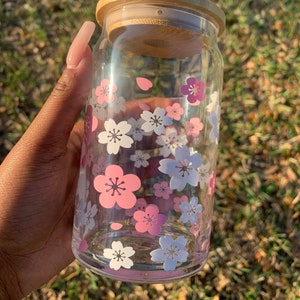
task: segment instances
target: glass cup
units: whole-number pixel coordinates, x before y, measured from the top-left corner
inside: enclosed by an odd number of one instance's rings
[[[118,280],[139,283],[167,282],[191,276],[202,268],[207,258],[210,239],[220,117],[220,103],[222,84],[223,64],[216,37],[224,30],[224,13],[209,1],[138,1],[100,1],[97,5],[96,17],[102,28],[102,33],[94,49],[93,87],[86,106],[85,129],[76,201],[73,235],[73,251],[78,261],[96,273]]]

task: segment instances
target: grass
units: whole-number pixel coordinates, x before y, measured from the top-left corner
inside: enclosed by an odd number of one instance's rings
[[[295,0],[219,0],[227,18],[227,30],[220,42],[225,64],[220,149],[214,224],[211,249],[208,261],[204,269],[191,279],[164,285],[160,284],[147,286],[127,284],[95,276],[75,262],[40,289],[32,293],[27,299],[224,299],[300,299],[300,99],[300,22],[300,4]],[[64,66],[64,60],[69,44],[83,20],[94,18],[95,3],[75,0],[21,1],[4,0],[0,4],[1,36],[0,97],[0,156],[1,160],[26,129],[49,93]]]

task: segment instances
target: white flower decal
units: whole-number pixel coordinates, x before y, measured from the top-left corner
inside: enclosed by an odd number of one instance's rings
[[[121,241],[116,241],[112,242],[112,248],[108,248],[104,249],[104,251],[103,256],[108,259],[110,259],[109,267],[115,270],[119,270],[122,267],[126,269],[130,269],[133,265],[133,261],[129,258],[135,254],[135,249],[134,251],[132,247],[124,247]]]
[[[199,168],[198,167],[199,178],[200,188],[202,189],[207,185],[209,181],[210,175],[209,170],[210,172],[210,163],[208,162],[204,164],[201,164]]]
[[[165,132],[165,126],[171,125],[172,124],[172,120],[169,116],[165,116],[165,109],[157,107],[152,114],[150,111],[145,111],[141,114],[141,118],[146,121],[145,122],[141,128],[146,132],[150,132],[154,131],[157,135],[160,135]]]
[[[210,97],[210,101],[206,108],[208,112],[216,111],[218,109],[219,103],[219,95],[217,91],[216,91],[212,93]]]
[[[107,152],[110,154],[117,154],[119,151],[120,147],[129,148],[130,148],[133,142],[134,142],[132,138],[125,134],[130,131],[131,127],[132,126],[125,121],[122,121],[119,123],[117,125],[113,119],[110,119],[104,122],[105,131],[99,133],[98,138],[98,142],[102,144],[107,144]]]

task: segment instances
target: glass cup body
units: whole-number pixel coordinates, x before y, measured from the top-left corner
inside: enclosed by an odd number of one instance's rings
[[[215,173],[219,132],[223,63],[217,44],[217,28],[202,16],[177,9],[146,5],[130,5],[112,12],[104,19],[102,34],[94,48],[93,88],[86,106],[85,127],[75,211],[72,248],[77,259],[95,273],[119,280],[138,283],[167,282],[191,276],[200,270],[206,261],[209,248],[215,184]],[[160,21],[162,14],[169,23]],[[137,17],[145,21],[136,21]],[[151,22],[146,18],[156,20]]]

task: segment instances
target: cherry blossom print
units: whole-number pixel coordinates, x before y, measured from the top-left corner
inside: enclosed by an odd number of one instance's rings
[[[116,222],[115,222],[111,224],[110,227],[111,229],[116,231],[121,229],[123,226],[123,224]]]
[[[124,175],[123,170],[120,166],[116,165],[109,165],[105,171],[105,175],[99,175],[95,177],[94,182],[94,186],[97,191],[100,192],[99,201],[101,205],[105,208],[112,208],[116,204],[121,208],[128,209],[133,207],[136,203],[136,197],[133,192],[138,190],[140,188],[141,184],[139,177],[133,174],[128,174]]]
[[[85,232],[94,228],[95,224],[95,222],[94,218],[97,213],[97,208],[96,204],[92,205],[90,200],[86,203],[85,199],[80,199],[76,206],[75,218],[74,222],[76,227],[83,226],[85,227]]]
[[[187,100],[191,103],[193,104],[197,102],[198,101],[203,101],[205,98],[205,83],[200,81],[198,81],[193,77],[191,77],[186,80],[186,82],[187,84],[182,86],[181,89],[181,93],[185,95],[187,95]]]
[[[188,136],[198,137],[200,133],[204,126],[202,122],[201,122],[199,118],[193,117],[195,118],[191,118],[189,122],[188,120],[186,123],[186,132]]]
[[[197,222],[199,213],[203,212],[202,211],[202,205],[198,203],[198,198],[196,197],[192,197],[190,201],[191,202],[185,202],[185,201],[180,204],[180,208],[182,212],[180,219],[183,223],[186,223],[191,222],[189,223],[194,224]]]
[[[98,118],[103,121],[103,120],[107,119],[108,111],[108,104],[105,102],[104,102],[100,104],[94,104],[94,108],[95,116],[96,114]]]
[[[150,204],[146,207],[145,211],[141,210],[137,211],[133,214],[133,218],[134,218],[136,222],[135,227],[137,231],[142,233],[147,232],[151,234],[152,235],[157,235],[159,234],[161,230],[161,226],[166,223],[166,216],[162,214],[159,214],[159,209],[156,205],[152,204]]]
[[[167,106],[166,109],[166,115],[171,118],[178,121],[180,120],[181,116],[184,112],[184,110],[180,105],[179,103],[175,103],[171,106]]]
[[[78,249],[79,251],[83,251],[83,252],[87,250],[88,250],[88,244],[86,240],[82,240],[79,245]]]
[[[122,267],[126,269],[130,269],[133,265],[133,261],[129,258],[132,257],[135,253],[135,249],[134,251],[132,247],[124,247],[121,241],[113,241],[111,247],[112,248],[105,248],[103,252],[103,256],[108,259],[110,260],[109,265],[110,269],[118,270]]]
[[[182,191],[185,187],[187,183],[193,186],[197,186],[199,179],[199,174],[197,169],[202,163],[202,159],[200,153],[195,153],[191,155],[188,146],[182,147],[177,147],[175,151],[175,159],[168,159],[170,158],[160,160],[160,165],[158,169],[164,174],[168,174],[171,178],[170,183],[170,189],[175,190]]]
[[[114,100],[112,109],[114,114],[117,114],[121,112],[122,110],[122,112],[126,111],[125,101],[124,97],[120,96],[122,97],[118,97]]]
[[[216,175],[216,173],[214,172],[212,172],[209,179],[209,186],[208,193],[209,195],[213,195],[215,191]]]
[[[151,106],[145,103],[142,103],[142,102],[138,104],[138,107],[142,110],[148,111],[151,110]]]
[[[101,156],[100,156],[97,161],[97,162],[93,164],[92,169],[92,173],[95,177],[96,176],[100,174],[104,174],[105,170],[107,166],[107,163],[105,157]]]
[[[210,163],[208,162],[204,164],[201,164],[199,168],[198,167],[199,177],[200,188],[202,189],[208,184],[210,176],[209,172],[210,170]]]
[[[139,210],[142,211],[144,211],[146,209],[147,205],[147,203],[145,199],[143,198],[138,198],[135,205],[131,208],[130,209],[126,209],[125,214],[127,216],[132,217],[135,212]]]
[[[143,77],[137,77],[136,80],[136,82],[139,88],[144,91],[148,91],[153,86],[152,82],[148,79]]]
[[[166,133],[157,137],[156,142],[157,144],[162,146],[160,149],[160,153],[163,157],[167,157],[171,154],[175,155],[174,154],[177,147],[181,147],[187,144],[187,139],[185,135],[179,135],[177,134],[177,130],[173,127],[167,127],[165,132]]]
[[[163,262],[163,267],[165,271],[171,271],[175,270],[178,262],[182,263],[187,261],[188,253],[185,249],[187,243],[187,239],[182,236],[177,237],[174,241],[171,236],[166,235],[159,238],[159,243],[161,247],[150,252],[151,260],[155,262]]]
[[[154,131],[157,135],[160,135],[165,132],[165,126],[168,126],[172,124],[172,120],[169,116],[165,116],[165,109],[157,107],[154,111],[153,113],[149,111],[145,111],[141,114],[141,118],[146,122],[143,123],[141,128],[146,132],[150,132]]]
[[[211,142],[218,144],[219,135],[220,117],[220,108],[219,104],[216,108],[216,110],[211,111],[208,119],[210,124],[212,128],[211,129],[209,136]]]
[[[168,182],[164,181],[163,182],[154,184],[154,195],[158,197],[160,197],[166,200],[168,200],[173,191],[171,191],[173,190],[169,187]]]
[[[174,202],[174,206],[173,207],[176,212],[182,212],[180,208],[180,204],[183,202],[188,202],[188,197],[185,195],[180,196],[182,197],[174,197],[173,202]]]
[[[106,102],[108,103],[113,101],[115,97],[115,93],[117,90],[117,86],[111,82],[107,79],[103,79],[100,84],[100,86],[97,86],[95,90],[95,94],[97,97],[97,102],[100,104],[104,103],[102,102]]]
[[[134,167],[138,168],[143,167],[147,167],[149,165],[148,158],[149,160],[151,156],[147,153],[143,153],[143,151],[141,150],[136,150],[135,153],[130,156],[130,160],[134,162]]]
[[[132,138],[127,135],[126,134],[130,131],[131,127],[132,126],[125,121],[122,121],[119,123],[117,125],[113,119],[110,119],[106,121],[105,120],[104,125],[105,131],[99,133],[98,138],[98,142],[102,144],[107,144],[107,152],[110,154],[117,154],[119,151],[120,147],[129,148],[130,148],[133,142],[134,142]]]
[[[216,111],[218,109],[219,103],[219,93],[216,91],[214,92],[210,95],[210,101],[206,108],[208,113],[209,112]]]
[[[190,228],[190,232],[196,237],[198,236],[201,230],[201,228],[203,224],[203,216],[200,212],[198,215],[198,217],[197,221],[193,224],[192,224]]]
[[[171,194],[169,198],[170,199],[164,200],[161,198],[156,197],[152,197],[151,202],[151,203],[156,205],[158,206],[161,213],[168,214],[173,208],[173,194]]]
[[[137,120],[131,117],[131,118],[128,119],[128,122],[131,126],[131,128],[129,132],[128,131],[128,135],[132,136],[135,141],[141,141],[143,138],[143,136],[150,136],[151,134],[151,132],[146,132],[141,128],[144,122],[145,122],[144,120],[140,118]]]

